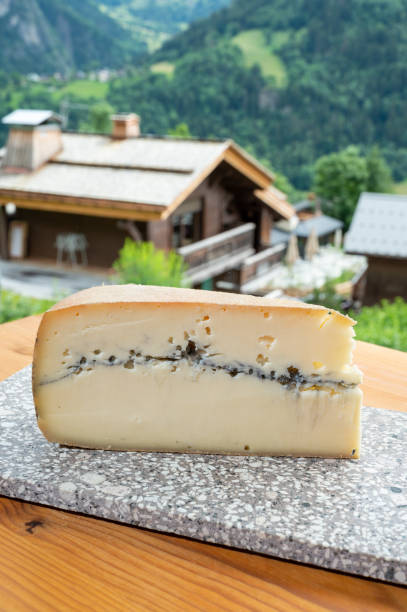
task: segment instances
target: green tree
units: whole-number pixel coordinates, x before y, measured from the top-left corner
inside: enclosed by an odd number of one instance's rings
[[[137,284],[180,287],[184,287],[188,285],[186,274],[187,267],[182,257],[173,251],[166,252],[158,249],[150,242],[136,242],[127,237],[123,247],[120,251],[118,259],[114,262],[113,267],[117,274],[116,281],[120,284],[133,283]]]
[[[188,125],[184,122],[180,123],[179,123],[173,128],[168,131],[168,135],[178,138],[183,139],[188,139],[192,138]]]
[[[273,186],[283,192],[287,197],[289,202],[295,203],[300,200],[304,197],[304,193],[296,189],[290,181],[287,176],[282,173],[275,170],[270,162],[267,158],[263,158],[259,160],[263,166],[272,172],[274,176]],[[249,144],[246,148],[246,151],[256,158],[256,154],[252,145]]]
[[[80,123],[80,130],[97,133],[110,133],[111,129],[111,122],[110,118],[114,110],[112,106],[103,100],[91,106],[89,116],[89,121]]]
[[[317,162],[315,167],[314,190],[322,200],[324,211],[341,220],[345,223],[346,228],[349,227],[360,193],[367,190],[369,177],[366,158],[361,156],[357,147],[349,146],[344,150],[321,157]]]
[[[393,181],[390,169],[380,153],[379,147],[375,146],[368,153],[366,159],[368,174],[367,190],[370,192],[380,192],[384,193],[392,191],[392,187]]]

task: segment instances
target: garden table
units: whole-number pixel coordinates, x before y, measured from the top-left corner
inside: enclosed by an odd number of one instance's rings
[[[187,611],[192,610],[291,610],[314,611],[325,610],[362,611],[407,610],[407,589],[401,587],[264,556],[150,531],[2,497],[0,501],[0,610],[60,611],[143,610]],[[354,359],[364,372],[364,401],[366,405],[407,411],[407,354],[358,341]],[[0,325],[0,379],[4,379],[30,363],[40,317],[36,316]]]

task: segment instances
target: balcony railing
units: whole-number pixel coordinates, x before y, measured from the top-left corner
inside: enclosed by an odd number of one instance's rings
[[[270,270],[275,264],[280,262],[282,259],[286,250],[286,244],[282,243],[255,254],[245,260],[241,268],[241,272],[240,281],[242,285],[252,280],[257,277],[262,276]]]
[[[246,258],[251,256],[255,252],[253,247],[255,227],[255,223],[248,223],[239,227],[229,230],[178,249],[178,253],[182,255],[189,268],[187,274],[190,280],[194,283],[198,283],[223,273],[240,265]]]

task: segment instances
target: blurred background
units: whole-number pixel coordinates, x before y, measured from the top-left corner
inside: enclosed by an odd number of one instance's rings
[[[0,322],[42,311],[65,294],[103,282],[128,282],[195,287],[303,300],[342,310],[358,320],[357,338],[407,351],[407,127],[405,103],[407,96],[407,0],[103,0],[0,0],[0,225]]]

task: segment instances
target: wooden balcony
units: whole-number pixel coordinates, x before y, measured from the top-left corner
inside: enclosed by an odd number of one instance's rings
[[[243,225],[178,249],[178,253],[182,255],[189,268],[187,274],[190,281],[195,284],[199,283],[237,267],[255,252],[253,247],[255,227],[255,223],[248,223]]]
[[[239,277],[240,290],[244,293],[255,293],[264,286],[268,276],[276,264],[281,262],[285,254],[287,246],[285,243],[281,243],[253,255],[246,259],[243,263],[240,269],[240,279]]]
[[[241,274],[240,281],[242,285],[252,280],[257,277],[262,276],[267,272],[277,263],[281,261],[286,250],[287,244],[281,243],[253,255],[245,260],[241,268]]]

